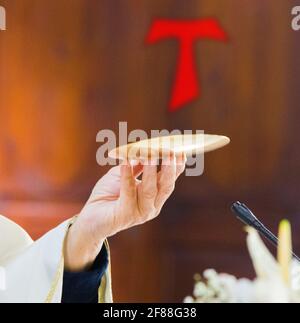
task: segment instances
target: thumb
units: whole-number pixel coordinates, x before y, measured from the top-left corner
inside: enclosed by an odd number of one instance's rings
[[[106,198],[110,198],[108,197],[114,198],[119,197],[120,193],[121,181],[121,167],[120,165],[110,169],[97,183],[94,188],[91,195],[90,200],[94,200],[96,198],[104,197]],[[141,175],[141,174],[143,170],[143,166],[142,165],[138,163],[139,164],[135,163],[132,167],[132,172],[134,176],[136,178]]]
[[[121,167],[117,166],[112,168],[98,181],[93,190],[92,193],[91,198],[95,197],[118,196],[120,191],[120,187]]]

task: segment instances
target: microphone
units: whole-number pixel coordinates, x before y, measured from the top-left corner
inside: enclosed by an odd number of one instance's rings
[[[278,239],[270,230],[266,228],[264,224],[260,221],[257,218],[249,208],[244,204],[240,202],[236,202],[232,205],[231,209],[236,215],[239,220],[248,226],[252,227],[276,247],[278,247]],[[292,251],[291,252],[293,257],[299,262],[300,262],[300,258]]]

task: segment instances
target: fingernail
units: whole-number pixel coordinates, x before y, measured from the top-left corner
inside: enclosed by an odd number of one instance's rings
[[[152,166],[156,166],[160,163],[158,163],[158,159],[156,158],[152,158],[148,160],[148,165]]]
[[[126,159],[122,160],[122,161],[121,165],[124,166],[131,166],[129,161]]]
[[[176,159],[177,164],[180,165],[185,165],[187,161],[187,158],[185,153],[181,153]]]
[[[140,161],[136,160],[130,160],[130,165],[133,166],[138,166],[140,163]]]
[[[173,162],[174,161],[174,157],[170,156],[166,157],[164,157],[162,161],[162,165],[166,166],[170,166]]]

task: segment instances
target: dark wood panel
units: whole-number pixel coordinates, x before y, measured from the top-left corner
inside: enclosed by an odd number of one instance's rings
[[[206,156],[204,176],[195,178],[181,177],[175,194],[163,210],[161,218],[148,225],[125,232],[112,239],[114,286],[117,301],[180,301],[192,288],[192,274],[212,266],[240,275],[253,276],[245,244],[245,235],[229,211],[230,204],[238,199],[248,202],[275,232],[279,220],[284,217],[290,218],[294,226],[296,250],[300,250],[299,231],[299,211],[300,153],[297,146],[299,111],[299,34],[291,30],[289,12],[296,1],[192,0],[188,1],[174,0],[72,0],[4,0],[0,3],[7,8],[8,30],[0,34],[0,211],[20,223],[36,238],[63,220],[79,212],[93,185],[108,168],[97,166],[95,157],[98,146],[95,139],[98,131],[105,128],[117,130],[119,121],[128,121],[129,131],[133,129],[203,129],[207,132],[226,134],[233,140],[229,147]],[[228,44],[211,41],[201,41],[195,45],[199,78],[202,88],[202,97],[172,115],[166,111],[174,78],[179,44],[171,40],[147,47],[144,40],[154,17],[185,18],[217,17],[229,36]]]

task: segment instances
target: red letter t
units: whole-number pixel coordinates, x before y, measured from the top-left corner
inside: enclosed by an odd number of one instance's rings
[[[169,110],[174,111],[180,108],[182,105],[191,101],[200,95],[200,86],[198,86],[195,60],[193,54],[193,45],[196,40],[201,39],[212,39],[220,41],[227,41],[227,36],[225,32],[221,27],[216,19],[202,19],[200,20],[191,21],[163,20],[156,20],[153,24],[147,39],[147,43],[152,44],[158,41],[169,38],[177,38],[180,42],[180,51],[176,79],[170,104]]]

